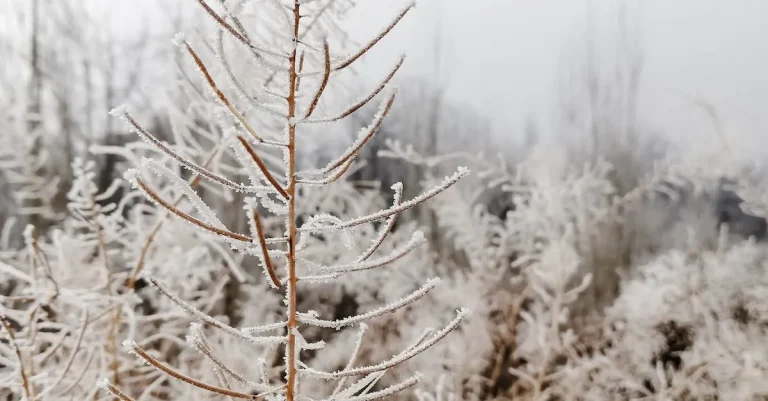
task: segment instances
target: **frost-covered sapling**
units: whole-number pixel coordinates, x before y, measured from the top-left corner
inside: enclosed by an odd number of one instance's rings
[[[246,235],[229,229],[190,184],[162,162],[147,158],[141,160],[141,166],[126,173],[125,177],[150,200],[169,213],[190,223],[195,229],[226,242],[235,250],[258,259],[267,282],[274,288],[284,290],[286,307],[285,321],[238,329],[207,314],[175,294],[159,279],[137,269],[154,288],[195,319],[187,341],[214,365],[219,384],[210,384],[188,376],[160,360],[132,340],[124,343],[128,350],[164,374],[206,391],[235,398],[252,399],[269,396],[292,401],[297,399],[368,400],[384,397],[415,385],[422,376],[417,373],[386,388],[374,390],[374,386],[386,372],[431,347],[457,327],[468,311],[460,309],[454,319],[438,330],[427,329],[406,348],[383,362],[367,366],[354,366],[367,326],[365,321],[396,311],[426,295],[438,282],[431,278],[419,288],[398,300],[365,313],[337,320],[327,320],[315,311],[299,312],[298,291],[312,291],[311,285],[337,279],[356,272],[383,267],[405,256],[426,240],[418,231],[409,240],[380,256],[377,250],[387,239],[397,215],[433,197],[454,184],[469,172],[463,167],[438,185],[409,200],[402,200],[402,184],[393,185],[394,199],[391,206],[370,214],[348,219],[322,212],[300,219],[297,213],[300,187],[332,185],[352,167],[359,152],[381,127],[395,100],[395,92],[389,88],[390,82],[403,63],[401,57],[377,86],[359,100],[338,111],[328,111],[324,102],[338,73],[347,69],[385,37],[415,5],[408,5],[374,38],[350,54],[336,56],[324,32],[306,35],[332,2],[270,0],[253,6],[275,18],[263,21],[274,29],[269,46],[258,42],[247,31],[238,15],[241,7],[228,7],[223,1],[219,12],[203,0],[197,1],[219,27],[219,43],[222,35],[229,35],[239,51],[255,61],[255,69],[270,72],[267,82],[252,90],[237,77],[226,57],[218,53],[220,66],[229,78],[242,103],[226,95],[221,82],[188,40],[179,37],[176,42],[202,76],[204,84],[233,125],[223,139],[239,162],[249,182],[239,182],[208,166],[197,164],[143,128],[137,118],[122,108],[115,109],[112,114],[125,120],[134,132],[198,179],[246,196],[244,204],[251,233]],[[322,168],[300,170],[299,149],[304,140],[299,137],[303,129],[341,121],[378,97],[384,97],[371,124],[361,129],[352,144]],[[276,382],[265,375],[259,378],[248,378],[223,362],[217,355],[202,329],[203,325],[211,326],[247,344],[267,347],[284,346],[284,378]],[[307,342],[300,329],[302,325],[339,329],[356,324],[360,329],[348,363],[341,371],[322,371],[302,362],[301,351],[321,349],[325,342]],[[321,236],[336,246],[344,246],[356,228],[381,222],[369,247],[350,260],[326,264],[311,260],[305,252],[309,238]],[[301,393],[300,378],[338,381],[334,391],[327,395]],[[177,199],[168,199],[167,189],[153,187],[147,173],[157,175],[194,207],[196,213],[184,211]],[[284,233],[272,236],[263,225],[265,213],[284,217]],[[120,399],[131,399],[114,383],[106,382],[105,388]],[[277,166],[271,153],[280,153]],[[242,352],[250,352],[245,344]]]

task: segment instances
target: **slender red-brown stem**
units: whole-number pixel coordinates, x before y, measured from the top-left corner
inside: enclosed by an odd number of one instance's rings
[[[15,335],[10,323],[9,323],[4,315],[0,315],[0,322],[9,336],[9,341],[13,348],[15,353],[18,360],[20,373],[22,381],[22,385],[24,389],[27,399],[31,399],[32,395],[30,389],[30,384],[24,367],[22,355],[20,350],[16,341]]]
[[[250,144],[248,143],[246,139],[241,136],[237,136],[238,139],[242,145],[252,158],[271,185],[286,199],[288,198],[288,195],[279,183],[269,171],[265,164],[258,155]]]
[[[264,396],[262,395],[253,395],[231,390],[227,388],[212,385],[199,381],[173,369],[154,358],[141,348],[135,345],[130,349],[143,360],[165,374],[179,380],[202,389],[215,393],[241,399],[255,400]]]
[[[35,230],[32,242],[33,249],[40,260],[42,265],[45,269],[46,278],[53,284],[54,288],[54,297],[58,297],[59,293],[59,288],[58,283],[54,280],[52,271],[49,260],[45,254],[40,247],[38,239],[39,237],[39,232],[36,228]]]
[[[187,51],[191,56],[210,87],[222,103],[224,105],[228,108],[233,116],[241,123],[242,127],[258,141],[263,143],[264,141],[255,131],[240,112],[234,106],[216,84],[202,60],[187,42],[185,40],[184,45]]]
[[[330,51],[329,46],[327,40],[324,43],[324,56],[325,60],[324,73],[321,83],[305,115],[305,118],[309,118],[311,116],[319,102],[320,98],[327,86],[329,79],[331,71],[331,66]]]
[[[302,70],[303,71],[304,67],[305,53],[303,52],[299,55],[298,67],[298,71],[300,74]],[[296,91],[299,91],[301,86],[301,77],[299,76],[297,77],[296,86]]]
[[[110,319],[109,328],[107,336],[107,343],[105,347],[109,354],[111,359],[108,365],[108,367],[112,375],[112,381],[118,386],[121,384],[119,372],[120,365],[118,356],[118,331],[121,325],[122,305],[120,305],[115,310]]]
[[[129,396],[125,394],[116,386],[110,383],[106,383],[106,390],[119,399],[119,400],[124,401],[134,401],[134,399]]]
[[[292,119],[296,116],[297,49],[299,37],[300,15],[300,1],[295,0],[293,12],[294,18],[294,46],[289,59],[290,64],[288,104],[289,126],[288,132],[289,136],[288,147],[289,151],[288,172],[289,181],[287,191],[289,196],[288,203],[288,230],[289,238],[288,243],[289,247],[288,254],[289,280],[288,279],[289,304],[287,328],[288,332],[287,353],[287,376],[286,401],[294,401],[295,393],[297,370],[295,362],[296,356],[296,339],[294,331],[297,327],[297,301],[296,290],[297,284],[295,251],[297,234],[295,208],[295,189],[296,185],[295,166],[295,141],[296,127]]]
[[[253,241],[250,237],[215,227],[191,216],[181,211],[163,199],[143,182],[141,179],[137,178],[136,181],[137,185],[144,191],[146,195],[168,211],[176,215],[181,218],[190,222],[213,233],[240,241],[245,242],[249,242]]]
[[[265,267],[268,273],[271,280],[275,287],[280,287],[281,283],[274,269],[268,250],[263,228],[260,217],[257,210],[254,210],[254,224],[256,228],[256,232],[263,255]]]

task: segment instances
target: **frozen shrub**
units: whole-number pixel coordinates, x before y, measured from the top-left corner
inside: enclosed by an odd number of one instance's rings
[[[320,392],[310,384],[318,379],[337,382],[335,389],[329,389],[331,399],[373,399],[391,395],[416,384],[422,377],[418,371],[383,389],[373,390],[386,372],[428,349],[456,328],[468,311],[459,309],[457,316],[441,329],[427,329],[406,347],[385,357],[383,361],[361,366],[356,364],[369,320],[388,315],[427,295],[438,283],[433,277],[414,287],[386,292],[401,296],[364,312],[346,316],[329,316],[314,310],[299,312],[299,296],[326,282],[384,266],[403,258],[425,240],[419,231],[394,246],[384,246],[398,214],[427,200],[451,186],[469,172],[463,168],[413,199],[404,200],[402,184],[392,186],[394,200],[390,206],[371,212],[358,207],[358,202],[345,203],[337,196],[330,210],[323,209],[323,202],[316,203],[317,209],[301,214],[302,189],[334,184],[351,168],[362,147],[374,136],[392,107],[396,95],[387,86],[403,62],[402,57],[376,88],[341,111],[333,111],[321,101],[330,93],[329,82],[367,52],[391,30],[414,5],[406,6],[380,34],[351,54],[336,56],[328,39],[303,34],[313,20],[322,19],[327,8],[317,2],[295,2],[287,8],[278,2],[263,5],[258,11],[274,12],[272,43],[262,44],[249,36],[235,12],[225,6],[218,12],[202,0],[200,4],[243,54],[253,58],[257,66],[270,72],[270,83],[255,89],[255,97],[233,73],[224,53],[216,56],[242,101],[228,97],[191,42],[179,36],[177,43],[201,74],[206,90],[218,103],[226,125],[219,150],[230,147],[239,165],[236,171],[249,180],[246,184],[213,169],[209,162],[202,166],[146,131],[134,116],[120,108],[112,113],[126,121],[135,133],[166,156],[160,159],[143,158],[138,167],[126,173],[126,179],[158,207],[190,224],[213,243],[224,240],[235,251],[258,259],[266,281],[272,288],[284,290],[286,311],[281,320],[239,329],[188,303],[189,283],[172,283],[162,278],[169,262],[155,273],[138,265],[128,284],[132,287],[138,278],[152,284],[162,295],[201,324],[191,326],[187,342],[203,354],[212,365],[216,381],[204,381],[181,372],[181,367],[169,366],[131,338],[124,343],[128,351],[179,383],[217,394],[246,399],[277,396],[292,401],[302,392],[316,396]],[[340,121],[380,95],[384,98],[371,124],[361,129],[356,139],[342,154],[321,168],[301,170],[298,160],[302,131],[308,127]],[[282,348],[284,377],[271,377],[266,371],[249,379],[222,361],[204,327],[211,326],[245,343],[244,347],[268,349]],[[194,174],[193,181],[221,188],[225,197],[233,193],[243,194],[249,235],[232,231],[178,173],[176,165]],[[323,359],[309,367],[301,353],[322,353],[326,342],[310,337],[311,329],[299,330],[300,325],[338,330],[348,326],[361,326],[345,366],[325,366]],[[337,258],[326,248],[354,248],[357,228],[379,223],[369,245],[355,253],[339,252]],[[281,230],[267,224],[267,214],[282,218]],[[116,396],[125,396],[116,384],[107,382],[104,387]],[[228,265],[241,282],[247,277],[235,264]],[[177,286],[188,288],[175,296]],[[243,112],[251,109],[258,118]],[[307,385],[299,386],[300,377]]]

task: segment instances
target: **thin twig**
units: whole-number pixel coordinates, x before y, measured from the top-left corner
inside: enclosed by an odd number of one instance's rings
[[[378,35],[356,53],[334,68],[336,70],[340,70],[349,66],[366,53],[390,32],[415,5],[413,2],[399,13],[392,22]]]
[[[219,235],[224,236],[240,241],[250,243],[253,241],[250,237],[218,228],[208,224],[183,212],[163,199],[145,184],[141,179],[137,177],[136,180],[137,185],[154,201],[170,212],[185,220],[194,224],[206,230]]]
[[[358,264],[364,262],[379,248],[393,228],[399,214],[392,214],[387,220],[384,226],[379,233],[376,239],[372,240],[372,244],[357,260]],[[394,197],[393,206],[397,206],[402,202],[403,188],[402,183],[398,183],[392,186],[392,188],[395,192]]]
[[[265,267],[267,271],[271,281],[275,288],[278,288],[282,285],[276,273],[271,260],[267,246],[261,221],[260,217],[257,210],[253,210],[254,220],[255,225],[261,249],[262,249]]]
[[[195,63],[198,67],[209,85],[219,99],[230,111],[235,118],[239,121],[243,128],[259,142],[265,142],[255,131],[250,125],[245,118],[234,106],[218,87],[210,74],[201,59],[185,40],[183,43],[187,51],[192,57]]]
[[[395,96],[393,93],[388,100],[379,118],[374,123],[360,142],[334,163],[328,166],[325,170],[326,173],[333,169],[337,168],[347,161],[355,157],[362,148],[375,134],[382,125],[384,120],[390,111],[395,100]]]
[[[325,69],[323,77],[320,85],[305,115],[305,119],[310,117],[318,104],[321,97],[328,84],[331,71],[331,65],[329,44],[326,40],[323,44],[324,52],[325,65]]]
[[[257,165],[265,177],[274,188],[277,192],[278,191],[283,198],[288,199],[289,197],[285,190],[274,177],[269,171],[265,164],[255,151],[252,146],[248,143],[246,139],[238,135],[237,137],[240,142]]]
[[[129,396],[124,393],[117,387],[111,383],[105,381],[104,385],[105,389],[113,395],[122,401],[136,401],[131,397]]]
[[[24,367],[22,355],[20,350],[16,341],[15,335],[10,323],[5,316],[0,314],[0,321],[5,329],[9,336],[10,342],[13,348],[15,353],[18,360],[20,373],[22,381],[22,385],[24,389],[25,393],[27,399],[32,399],[31,396],[30,384]]]
[[[171,213],[167,212],[163,219],[158,222],[148,236],[142,248],[136,265],[131,273],[131,274],[126,285],[129,289],[134,289],[138,276],[143,269],[148,252],[150,247],[154,241],[154,238],[164,225]],[[221,149],[218,145],[210,154],[202,165],[203,168],[207,168]],[[201,178],[200,174],[195,173],[192,178],[188,181],[190,188],[193,188],[200,182]],[[184,194],[180,194],[176,199],[172,205],[175,207],[179,205],[184,198]]]
[[[299,57],[299,62],[298,69],[299,75],[297,78],[296,85],[296,89],[297,93],[300,89],[301,85],[301,78],[300,74],[304,67],[305,55],[306,53],[302,51]]]
[[[339,121],[354,113],[366,105],[380,93],[382,92],[391,81],[402,66],[406,58],[403,55],[388,74],[371,93],[361,100],[349,106],[336,116],[334,117],[318,119],[312,119],[304,121],[306,123],[326,123]]]
[[[135,343],[131,344],[130,343],[126,346],[135,354],[146,362],[167,375],[199,388],[215,393],[227,396],[250,400],[255,400],[264,396],[264,394],[252,395],[235,391],[225,388],[208,384],[197,380],[177,371],[155,359]]]
[[[163,285],[154,278],[151,277],[147,280],[158,289],[161,293],[186,312],[199,320],[219,329],[232,336],[245,341],[256,344],[273,344],[285,342],[285,337],[279,337],[275,336],[269,337],[258,337],[247,335],[242,331],[219,321],[190,305],[177,296],[173,294]]]

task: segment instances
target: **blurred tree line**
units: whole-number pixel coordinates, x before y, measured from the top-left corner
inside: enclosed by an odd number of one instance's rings
[[[53,224],[66,205],[66,195],[72,183],[71,164],[75,157],[82,156],[97,160],[99,189],[104,191],[125,168],[117,157],[88,154],[91,145],[120,146],[137,139],[107,114],[117,104],[130,103],[144,121],[153,121],[147,126],[160,140],[174,141],[166,112],[168,103],[184,104],[184,93],[177,88],[177,81],[187,79],[179,65],[178,54],[169,42],[175,32],[200,30],[200,14],[185,15],[183,10],[171,9],[168,2],[158,2],[154,8],[170,17],[171,24],[155,24],[152,17],[152,6],[135,12],[138,25],[127,27],[117,11],[118,0],[97,5],[77,0],[31,0],[6,2],[1,13],[5,28],[0,37],[0,59],[6,60],[0,67],[0,86],[4,95],[4,124],[0,136],[3,146],[0,152],[3,170],[0,174],[0,226],[12,216],[20,216],[41,229]],[[399,100],[379,135],[365,148],[360,158],[362,162],[350,178],[359,182],[381,181],[383,190],[400,180],[410,192],[406,198],[422,190],[420,179],[426,172],[423,166],[406,164],[401,161],[378,157],[387,140],[396,139],[412,145],[418,153],[428,156],[459,150],[492,149],[487,140],[488,122],[465,105],[450,104],[445,101],[441,84],[417,77],[399,83]],[[368,124],[374,110],[359,111],[347,131],[351,133]],[[418,211],[411,218],[423,219],[428,226],[435,224],[426,211]],[[315,157],[333,154],[333,149],[324,148]],[[40,182],[31,186],[29,174],[38,177]]]

